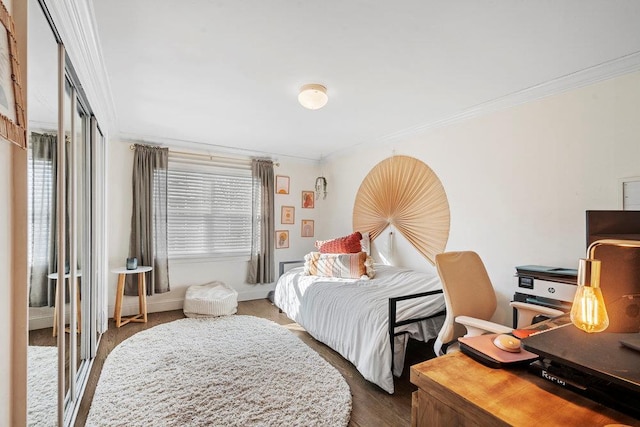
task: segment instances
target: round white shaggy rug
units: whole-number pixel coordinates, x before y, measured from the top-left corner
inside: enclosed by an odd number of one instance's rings
[[[159,325],[136,334],[119,345],[110,353],[103,367],[87,420],[86,426],[346,426],[349,422],[352,401],[349,386],[338,371],[287,329],[268,320],[250,316],[233,315],[219,318],[190,318]]]
[[[57,419],[56,415],[57,411],[58,355],[57,347],[45,346],[28,346],[27,395],[27,414],[28,426],[33,427],[54,427],[57,423]]]

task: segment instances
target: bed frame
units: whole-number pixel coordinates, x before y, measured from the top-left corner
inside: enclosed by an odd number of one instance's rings
[[[407,319],[401,321],[397,321],[397,303],[401,301],[443,293],[442,289],[426,292],[391,298],[388,299],[389,325],[389,337],[390,341],[392,358],[391,363],[391,369],[393,372],[394,364],[395,337],[404,334],[409,334],[405,331],[401,332],[395,332],[396,328],[405,325],[419,322],[439,316],[444,315],[446,311],[444,310],[430,316],[417,318]],[[279,272],[278,277],[282,276],[285,271],[285,266],[292,264],[304,264],[304,260],[294,260],[292,261],[283,261],[279,262]],[[280,314],[283,311],[279,309]]]
[[[389,306],[389,335],[392,355],[391,366],[392,372],[394,367],[395,341],[394,338],[397,336],[409,333],[407,331],[399,332],[395,332],[395,328],[401,326],[433,318],[445,314],[447,310],[443,310],[430,316],[408,319],[400,321],[396,320],[397,311],[396,310],[398,301],[400,301],[417,298],[443,293],[443,290],[432,291],[391,298],[390,297],[388,302]]]

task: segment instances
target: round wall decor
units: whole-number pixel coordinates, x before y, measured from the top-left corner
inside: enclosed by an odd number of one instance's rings
[[[435,255],[444,251],[448,239],[450,223],[450,215],[448,201],[443,187],[438,177],[424,162],[409,156],[392,156],[377,164],[364,179],[357,193],[353,213],[353,229],[362,232],[369,232],[373,241],[387,226],[392,225],[428,260],[434,265]]]

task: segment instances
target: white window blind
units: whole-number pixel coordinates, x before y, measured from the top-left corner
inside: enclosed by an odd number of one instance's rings
[[[249,257],[251,249],[252,223],[252,180],[250,168],[224,167],[190,163],[170,160],[168,170],[168,187],[167,191],[168,215],[168,241],[170,258],[194,258]]]
[[[52,217],[55,209],[53,197],[53,190],[54,186],[52,164],[52,160],[36,159],[32,157],[30,152],[28,175],[28,184],[29,188],[28,207],[30,214],[30,219],[31,225],[28,229],[30,242],[28,250],[29,265],[42,265],[46,267],[49,261],[49,244],[51,237],[51,228]]]

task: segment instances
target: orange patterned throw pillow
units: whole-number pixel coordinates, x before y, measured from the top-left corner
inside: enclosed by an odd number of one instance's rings
[[[305,256],[304,274],[309,275],[326,277],[347,278],[355,279],[373,277],[375,271],[371,268],[372,262],[365,252],[342,254],[322,254],[318,252],[311,252]]]
[[[361,252],[362,248],[361,243],[362,236],[361,233],[356,231],[350,235],[330,240],[322,241],[316,241],[315,245],[318,249],[320,253],[332,253],[336,254],[353,253]]]

